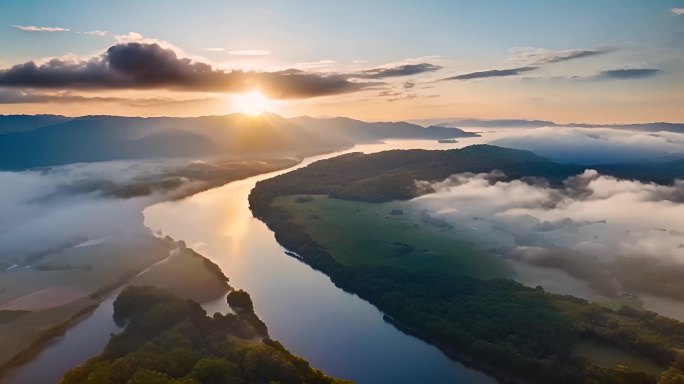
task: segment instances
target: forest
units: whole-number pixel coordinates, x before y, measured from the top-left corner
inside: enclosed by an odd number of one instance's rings
[[[344,264],[308,234],[286,209],[272,204],[276,197],[292,195],[323,194],[335,198],[373,202],[408,199],[421,192],[413,189],[414,180],[438,180],[456,172],[487,172],[500,168],[509,178],[543,177],[552,185],[579,171],[576,166],[553,163],[527,152],[487,146],[474,146],[456,151],[392,151],[370,155],[351,154],[315,163],[305,168],[258,183],[250,195],[250,206],[256,216],[266,222],[282,245],[301,256],[304,262],[327,274],[336,285],[376,305],[399,327],[436,344],[446,353],[504,380],[545,383],[681,383],[684,378],[684,356],[679,352],[684,346],[684,323],[631,307],[612,309],[574,297],[551,294],[538,287],[528,287],[508,279],[480,279],[435,272],[428,275],[392,265]],[[575,347],[586,340],[597,340],[619,349],[641,355],[662,367],[661,374],[634,371],[628,367],[604,367],[575,352]]]
[[[118,325],[125,327],[123,332],[113,335],[102,353],[67,373],[62,380],[62,384],[186,384],[313,383],[317,384],[342,383],[346,381],[330,378],[320,371],[311,367],[308,362],[290,353],[278,342],[270,339],[264,326],[254,326],[254,317],[260,322],[250,307],[244,307],[236,314],[223,315],[217,312],[211,318],[199,304],[191,300],[185,300],[156,287],[148,286],[128,286],[114,301],[114,318]],[[229,301],[233,305],[251,301],[245,291],[237,291]]]

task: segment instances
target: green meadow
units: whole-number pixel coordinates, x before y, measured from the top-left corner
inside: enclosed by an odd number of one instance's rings
[[[422,220],[420,211],[407,202],[370,203],[341,200],[318,195],[312,196],[295,195],[279,197],[274,200],[274,205],[283,207],[294,216],[295,222],[305,227],[306,232],[338,261],[347,265],[390,265],[402,267],[415,272],[426,273],[448,272],[453,275],[465,275],[481,278],[511,277],[512,271],[509,266],[496,255],[478,248],[455,229]]]

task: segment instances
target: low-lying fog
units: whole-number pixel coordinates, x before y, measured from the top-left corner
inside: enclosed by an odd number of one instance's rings
[[[142,208],[164,198],[161,190],[139,190],[140,185],[144,185],[146,181],[155,180],[166,172],[188,163],[188,160],[148,160],[144,161],[121,161],[77,164],[20,172],[0,172],[0,183],[2,190],[0,201],[0,266],[28,262],[33,257],[37,257],[43,252],[60,249],[95,239],[124,236],[128,239],[147,232],[142,224]],[[132,185],[138,185],[129,198],[112,196],[112,192],[127,188]],[[174,189],[183,188],[185,180],[177,180],[172,185]]]
[[[663,185],[616,179],[588,168],[581,174],[566,180],[562,188],[552,188],[538,180],[533,183],[507,179],[496,171],[485,174],[460,174],[436,183],[419,183],[436,191],[416,199],[411,203],[454,224],[457,230],[516,264],[520,280],[530,284],[542,284],[549,289],[594,299],[607,298],[639,302],[638,293],[642,298],[660,296],[684,301],[684,212],[684,181]],[[40,253],[114,235],[147,233],[142,224],[141,213],[144,207],[169,196],[169,190],[181,194],[195,182],[183,177],[164,175],[180,167],[201,167],[204,163],[181,160],[120,161],[70,165],[23,172],[0,172],[0,268],[25,263]],[[460,140],[458,144],[430,144],[431,148],[447,149],[483,142],[529,150],[551,159],[582,164],[593,164],[673,159],[684,155],[684,134],[669,132],[641,132],[602,128],[554,128],[466,129],[482,132],[482,137]]]
[[[551,290],[579,295],[592,299],[597,298],[587,291],[586,284],[568,285],[568,276],[587,282],[593,292],[609,297],[639,302],[633,293],[646,292],[677,299],[684,300],[684,282],[680,275],[684,270],[684,181],[678,180],[672,185],[661,185],[617,179],[587,168],[582,174],[566,179],[561,188],[552,188],[538,180],[534,183],[506,179],[502,173],[496,171],[484,174],[462,173],[436,183],[416,182],[420,188],[436,191],[412,200],[413,204],[454,225],[456,229],[485,247],[493,250],[518,265],[521,279],[524,283],[544,282],[538,271],[525,266],[532,266],[562,270],[567,274],[564,281],[550,282]]]
[[[657,160],[667,156],[684,157],[684,134],[672,132],[645,132],[606,128],[540,127],[542,128],[518,128],[490,130],[500,137],[489,142],[492,144],[512,148],[529,150],[543,156],[557,161],[581,164],[606,164],[647,160]]]

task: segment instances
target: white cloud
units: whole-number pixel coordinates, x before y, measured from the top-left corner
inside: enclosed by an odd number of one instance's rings
[[[233,50],[229,51],[229,54],[239,56],[264,56],[269,55],[272,53],[270,51],[261,49],[247,49],[243,50]]]
[[[684,15],[684,8],[672,8],[671,11],[674,15],[679,16],[680,16]]]
[[[467,173],[454,175],[443,181],[435,183],[417,182],[418,187],[431,186],[436,192],[416,198],[412,202],[451,223],[471,229],[486,241],[510,248],[524,246],[566,250],[580,253],[608,261],[617,256],[630,257],[651,257],[666,261],[684,264],[684,220],[684,181],[680,180],[671,185],[661,185],[630,180],[624,180],[600,174],[594,170],[587,170],[581,174],[567,180],[561,188],[527,184],[519,180],[504,181],[500,173],[478,174]]]
[[[34,26],[10,25],[15,28],[23,31],[34,32],[67,32],[71,29],[56,27]]]
[[[108,31],[97,30],[94,30],[90,31],[82,32],[82,34],[97,36],[106,36],[108,33]]]
[[[322,68],[327,67],[336,63],[336,61],[332,60],[318,60],[320,61],[310,62],[305,62],[297,63],[294,65],[296,68],[305,69],[311,69]]]
[[[194,55],[189,54],[179,47],[167,41],[159,39],[147,37],[137,32],[131,32],[121,35],[115,35],[113,36],[117,44],[137,43],[150,44],[157,44],[163,48],[172,50],[178,56],[188,58],[195,61],[207,63],[212,63],[210,60],[202,56]]]
[[[204,48],[201,50],[205,51],[216,52],[221,52],[225,50],[224,48],[215,47],[211,47],[209,48]]]
[[[518,130],[507,130],[505,137],[491,142],[492,144],[519,149],[529,150],[543,156],[559,161],[572,162],[583,164],[615,163],[633,161],[684,153],[684,134],[672,132],[639,132],[607,128],[544,127]]]

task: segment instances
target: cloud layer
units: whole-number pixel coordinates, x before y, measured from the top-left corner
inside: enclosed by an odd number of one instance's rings
[[[391,77],[395,77],[415,75],[423,73],[436,71],[441,69],[443,67],[428,63],[420,63],[418,64],[405,64],[392,67],[379,68],[362,71],[353,75],[354,77],[368,79],[379,79]]]
[[[527,66],[525,67],[521,67],[508,69],[498,70],[500,69],[481,71],[468,73],[447,78],[442,80],[464,80],[484,78],[499,77],[505,77],[518,75],[524,72],[534,71],[539,67]]]
[[[35,26],[10,25],[15,28],[23,31],[34,32],[67,32],[71,29],[57,27]]]
[[[300,98],[322,96],[352,92],[376,85],[372,82],[351,81],[349,75],[341,74],[320,74],[291,69],[277,72],[266,72],[224,71],[214,68],[208,64],[179,57],[173,50],[164,48],[157,44],[131,42],[110,47],[105,53],[87,60],[72,60],[54,59],[39,65],[32,61],[14,66],[0,72],[0,86],[14,87],[58,89],[149,89],[160,88],[189,91],[228,92],[242,92],[258,88],[273,98]]]
[[[676,154],[684,156],[684,134],[672,132],[638,132],[606,128],[543,127],[514,130],[507,130],[504,137],[490,142],[492,144],[519,149],[529,150],[545,157],[558,161],[582,164],[603,164],[640,161],[646,159],[654,159]]]
[[[583,58],[601,55],[613,52],[617,49],[609,47],[601,47],[593,49],[584,49],[553,51],[540,48],[530,47],[516,47],[509,50],[509,60],[518,63],[522,63],[533,66],[543,65]]]
[[[598,78],[603,79],[634,79],[650,77],[659,74],[662,70],[651,68],[640,68],[638,69],[618,69],[604,70],[599,73]]]
[[[671,185],[661,185],[618,179],[600,174],[593,170],[588,170],[566,180],[561,188],[552,188],[540,180],[509,180],[499,172],[480,174],[457,174],[437,183],[417,182],[418,187],[436,191],[413,200],[411,204],[426,210],[432,221],[438,220],[452,224],[455,233],[511,259],[526,272],[526,265],[564,270],[571,276],[589,282],[594,291],[610,297],[621,297],[626,290],[648,291],[660,294],[677,295],[684,293],[680,277],[670,280],[670,271],[682,269],[684,265],[684,189],[684,181],[680,180]],[[638,273],[646,267],[634,268],[642,263],[649,268],[647,281]]]

